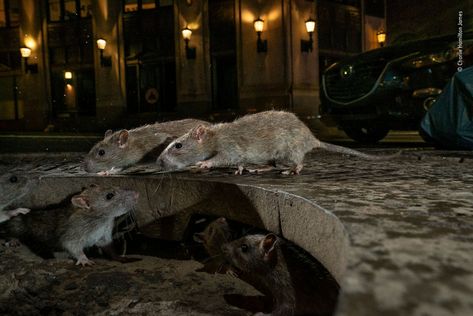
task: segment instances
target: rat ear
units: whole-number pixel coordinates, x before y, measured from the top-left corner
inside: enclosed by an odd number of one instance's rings
[[[129,133],[128,130],[124,129],[119,132],[118,141],[119,147],[122,148],[126,147],[128,140]]]
[[[71,200],[72,204],[77,207],[83,209],[90,209],[89,201],[88,200],[85,196],[81,195],[75,195],[77,196],[73,196]]]
[[[210,131],[207,127],[203,125],[199,125],[191,131],[191,137],[198,141],[200,143],[202,143],[205,137],[209,135],[210,135]]]
[[[110,129],[108,129],[105,133],[104,138],[105,138],[111,135],[112,133],[113,135],[113,131]]]
[[[205,241],[205,235],[202,233],[194,233],[193,238],[194,241],[200,243],[204,243]]]
[[[262,248],[264,256],[264,260],[268,262],[272,261],[275,257],[276,255],[275,246],[277,242],[277,237],[276,235],[271,233],[271,234],[266,235],[262,241],[260,247]]]

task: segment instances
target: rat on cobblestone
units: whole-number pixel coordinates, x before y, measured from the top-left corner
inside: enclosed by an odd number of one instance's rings
[[[239,239],[226,244],[222,248],[226,259],[238,270],[242,271],[260,282],[271,291],[274,302],[274,306],[271,315],[278,316],[305,315],[332,315],[336,306],[339,290],[338,284],[325,267],[300,248],[271,233],[266,235],[248,235]]]
[[[50,254],[56,250],[65,250],[76,260],[76,265],[91,265],[95,262],[88,259],[83,250],[94,245],[101,247],[111,255],[113,259],[126,262],[128,258],[118,257],[112,252],[112,233],[114,225],[114,219],[131,211],[136,204],[139,196],[138,192],[112,187],[100,187],[96,185],[92,185],[78,194],[58,205],[43,209],[33,210],[26,215],[14,217],[0,226],[7,236],[17,238],[39,254]]]
[[[0,223],[1,223],[21,214],[26,214],[31,210],[27,208],[17,208],[8,210],[9,205],[10,205],[24,196],[29,193],[37,182],[37,178],[31,176],[27,176],[22,173],[15,172],[13,171],[0,175]]]
[[[123,129],[116,132],[109,130],[105,133],[105,137],[93,147],[85,157],[84,167],[87,172],[94,172],[115,173],[142,160],[147,155],[154,155],[155,159],[165,146],[172,140],[184,134],[193,128],[200,125],[205,126],[210,124],[204,121],[193,119],[184,119],[182,120],[172,121],[141,126],[141,127],[129,130]]]
[[[194,128],[184,135],[171,142],[158,158],[157,163],[165,170],[176,170],[195,164],[201,168],[226,167],[238,167],[236,174],[242,174],[244,169],[251,165],[265,166],[279,164],[291,168],[282,173],[289,174],[299,174],[303,167],[303,161],[306,154],[312,150],[320,148],[328,151],[357,156],[364,159],[377,160],[391,159],[396,155],[386,156],[379,156],[366,154],[355,150],[319,141],[305,124],[292,113],[283,111],[266,111],[245,116],[230,123],[221,123],[208,126],[200,125]],[[254,171],[267,171],[267,168]]]

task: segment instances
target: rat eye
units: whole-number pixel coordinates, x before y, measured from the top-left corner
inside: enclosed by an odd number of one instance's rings
[[[18,182],[18,178],[15,176],[11,176],[9,180],[11,183],[15,183]]]
[[[108,200],[110,200],[114,197],[114,193],[109,193],[106,195],[106,199]]]
[[[240,247],[242,252],[245,253],[247,252],[249,248],[248,245],[244,244],[243,243]]]
[[[101,149],[98,151],[98,155],[100,156],[103,156],[105,154],[105,150]]]
[[[178,149],[182,148],[182,143],[176,143],[175,146],[176,149]]]

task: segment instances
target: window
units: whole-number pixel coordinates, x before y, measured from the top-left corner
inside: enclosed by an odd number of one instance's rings
[[[385,13],[384,0],[365,0],[365,11],[366,15],[374,16],[376,17],[383,18],[385,17]]]
[[[19,26],[20,11],[19,2],[21,1],[11,0],[0,0],[0,27],[15,27]]]
[[[92,11],[92,0],[48,0],[48,18],[49,22],[53,22],[68,21],[77,19],[82,18],[87,18],[91,17]]]
[[[124,0],[123,3],[123,11],[126,13],[130,13],[139,11],[144,10],[150,10],[155,9],[159,7],[172,6],[173,2],[172,0]]]
[[[52,105],[53,117],[68,118],[79,116],[95,115],[95,84],[94,55],[95,43],[93,39],[92,24],[91,16],[92,0],[48,0],[49,5],[48,42],[50,69]],[[72,79],[65,80],[64,74],[67,71],[72,73]]]

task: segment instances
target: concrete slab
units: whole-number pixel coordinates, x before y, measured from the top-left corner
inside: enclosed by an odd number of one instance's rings
[[[147,192],[139,206],[140,220],[143,224],[165,215],[204,211],[223,215],[272,230],[295,242],[313,254],[341,281],[343,290],[336,315],[470,315],[473,311],[473,192],[472,152],[444,152],[424,150],[409,150],[399,159],[388,161],[366,161],[317,152],[310,155],[301,176],[285,176],[275,173],[235,176],[223,169],[202,174],[190,173],[159,174],[150,166],[141,166],[127,171],[133,174],[104,177],[83,174],[79,167],[80,156],[56,157],[0,157],[0,167],[5,169],[18,164],[29,165],[29,170],[47,173],[38,189],[52,192],[76,190],[86,183],[97,182],[111,182],[123,185],[131,185]],[[32,194],[31,202],[38,201],[46,197],[38,192]],[[167,234],[157,229],[154,234]],[[383,152],[371,149],[372,154]]]

